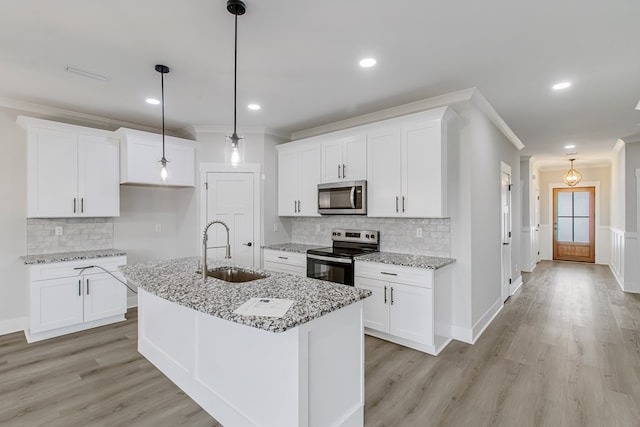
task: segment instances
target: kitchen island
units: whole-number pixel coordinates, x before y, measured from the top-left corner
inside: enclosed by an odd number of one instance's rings
[[[323,281],[254,269],[243,268],[269,277],[242,283],[232,283],[210,277],[204,283],[197,271],[197,257],[128,266],[120,268],[130,284],[138,286],[138,350],[160,370],[224,426],[363,426],[364,373],[363,299],[370,295],[369,291]],[[292,300],[293,304],[283,317],[244,316],[233,312],[250,298],[276,298]],[[227,262],[210,260],[209,270],[230,266]]]

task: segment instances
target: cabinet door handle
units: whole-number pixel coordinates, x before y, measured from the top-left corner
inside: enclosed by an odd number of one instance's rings
[[[294,213],[297,213],[297,202],[298,201],[294,200]]]
[[[341,167],[342,166],[338,165],[338,178],[341,178]]]
[[[398,205],[399,199],[397,195],[395,199],[396,203],[396,213],[400,212],[399,211]]]
[[[405,196],[402,196],[402,211],[404,214],[405,210]]]
[[[393,305],[394,303],[393,295],[394,289],[392,286],[390,292],[390,297],[391,299],[390,304]]]
[[[397,273],[392,273],[381,271],[380,273],[384,275],[395,276],[397,276]]]
[[[298,200],[298,208],[297,212],[300,213],[301,211],[301,202],[302,201]]]
[[[87,277],[86,282],[86,295],[89,295],[90,293],[90,281]]]
[[[84,213],[84,198],[79,199],[81,200],[81,213]]]
[[[346,166],[344,163],[342,166],[342,178],[346,178]]]
[[[77,198],[74,198],[73,201],[73,212],[75,215],[76,211],[76,202]]]
[[[384,304],[387,304],[387,286],[384,286]]]
[[[81,280],[78,280],[78,296],[79,296],[83,295],[81,293]]]

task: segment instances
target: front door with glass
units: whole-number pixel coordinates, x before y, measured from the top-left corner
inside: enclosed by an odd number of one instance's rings
[[[593,263],[595,259],[595,231],[594,223],[595,187],[583,187],[581,188],[554,188],[553,194],[554,229],[553,238],[553,260],[559,260],[589,262]]]

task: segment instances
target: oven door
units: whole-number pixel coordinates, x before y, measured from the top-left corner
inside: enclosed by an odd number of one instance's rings
[[[307,254],[307,277],[339,283],[351,286],[354,286],[354,264],[352,259],[348,258],[331,257],[312,254]]]

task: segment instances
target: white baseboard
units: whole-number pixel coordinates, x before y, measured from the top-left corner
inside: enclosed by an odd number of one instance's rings
[[[472,329],[473,337],[473,343],[475,343],[490,324],[502,309],[504,306],[503,300],[502,302],[500,297],[485,313],[475,324]]]
[[[624,285],[623,287],[622,277],[620,277],[617,273],[615,269],[611,263],[609,263],[609,268],[617,283],[622,291],[624,291]]]
[[[3,335],[12,333],[22,331],[28,327],[28,319],[27,315],[22,317],[19,317],[11,319],[0,321],[0,335]]]
[[[531,264],[522,266],[522,272],[526,272],[528,273],[533,272],[533,271],[537,265],[537,262],[534,260]]]
[[[127,308],[130,308],[137,307],[138,303],[137,294],[132,294],[134,295],[128,295],[127,300]]]
[[[456,340],[470,344],[474,344],[480,336],[502,309],[504,305],[500,297],[471,328],[466,328],[454,325],[451,329],[452,333],[452,338]]]
[[[510,295],[514,295],[519,289],[522,285],[523,284],[522,275],[521,275],[517,277],[510,286]]]

